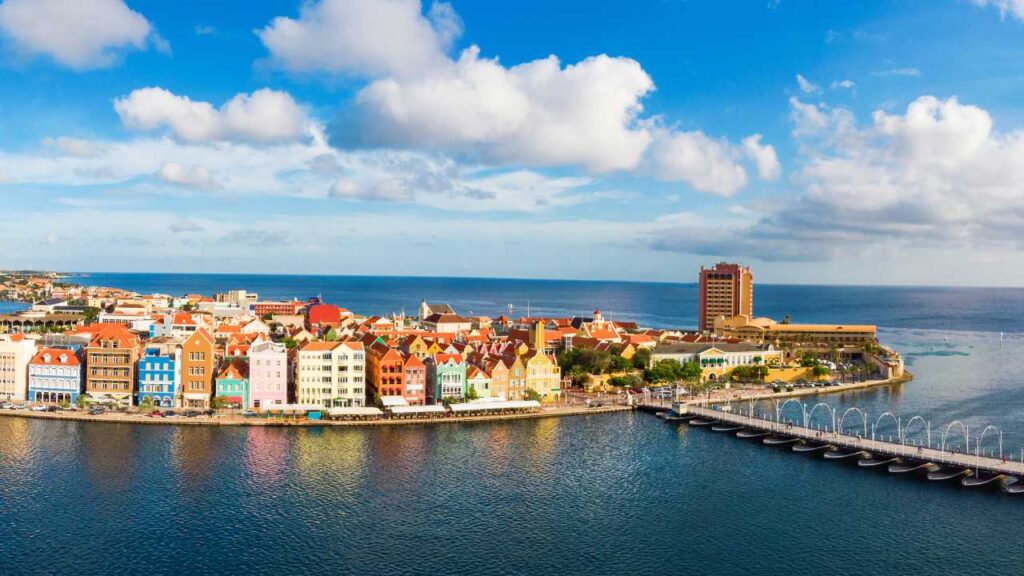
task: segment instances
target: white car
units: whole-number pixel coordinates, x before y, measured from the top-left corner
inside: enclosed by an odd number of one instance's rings
[[[33,406],[29,409],[32,411],[39,412],[43,412],[47,411],[47,407],[44,405],[35,405],[37,406]]]

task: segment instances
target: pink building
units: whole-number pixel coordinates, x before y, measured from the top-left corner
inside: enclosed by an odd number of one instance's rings
[[[286,347],[282,344],[264,340],[261,338],[256,340],[249,349],[250,408],[266,409],[275,404],[288,404],[288,356]]]

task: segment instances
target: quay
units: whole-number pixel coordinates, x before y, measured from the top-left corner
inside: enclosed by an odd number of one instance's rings
[[[988,432],[996,430],[988,426],[975,441],[977,448],[974,453],[948,450],[944,433],[941,449],[931,447],[929,425],[929,446],[888,441],[868,437],[867,416],[857,408],[848,408],[847,413],[856,412],[858,429],[863,422],[862,435],[843,432],[842,422],[835,424],[836,411],[832,411],[833,425],[831,429],[816,429],[810,426],[808,415],[805,410],[803,425],[780,418],[774,420],[736,413],[713,405],[707,406],[685,403],[675,403],[671,411],[658,410],[648,406],[645,410],[662,414],[670,422],[678,421],[718,432],[734,433],[737,438],[759,440],[767,446],[792,446],[793,452],[822,453],[827,460],[856,460],[860,468],[885,467],[891,474],[923,473],[932,481],[960,480],[964,487],[999,485],[1008,493],[1024,493],[1024,484],[1016,484],[1024,475],[1024,462],[981,455],[981,444]],[[912,421],[897,434],[904,440]],[[966,440],[969,448],[972,439],[967,435]]]

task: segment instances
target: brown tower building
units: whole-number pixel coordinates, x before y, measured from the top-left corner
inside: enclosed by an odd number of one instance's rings
[[[731,317],[742,314],[753,317],[753,275],[749,267],[721,262],[710,268],[701,267],[699,286],[699,330],[708,331],[713,330],[715,318],[719,316]]]

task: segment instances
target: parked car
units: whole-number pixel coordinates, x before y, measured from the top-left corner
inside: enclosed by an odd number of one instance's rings
[[[250,410],[246,410],[241,414],[245,417],[256,417],[257,415],[256,411]]]
[[[44,405],[36,405],[38,406],[34,406],[29,410],[36,412],[46,412],[48,408]]]
[[[100,407],[96,407],[89,410],[89,414],[92,415],[99,415],[104,414],[106,410],[105,409]]]
[[[167,410],[162,413],[163,418],[164,417],[174,417],[178,415],[174,410]]]
[[[158,411],[153,411],[148,413],[147,416],[153,418],[158,418],[163,417],[163,414]]]
[[[14,404],[8,402],[4,402],[0,408],[5,409],[14,409]]]
[[[196,410],[189,410],[183,413],[186,418],[191,418],[196,417],[200,415],[200,412]]]
[[[212,409],[207,409],[203,411],[202,410],[202,414],[206,416],[214,416],[217,412],[216,410]]]
[[[54,405],[51,405],[46,407],[46,411],[49,412],[57,412],[61,410],[62,409],[58,406]]]

